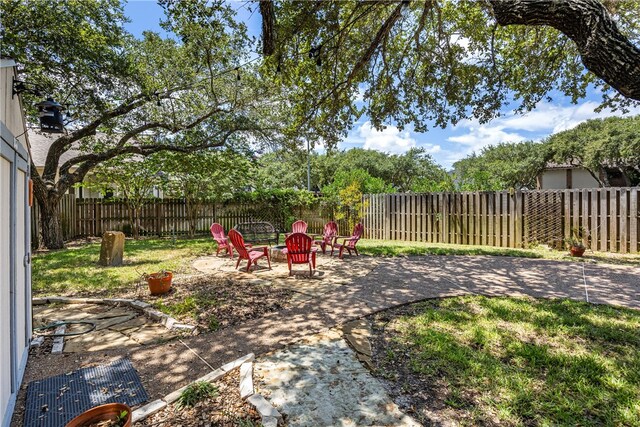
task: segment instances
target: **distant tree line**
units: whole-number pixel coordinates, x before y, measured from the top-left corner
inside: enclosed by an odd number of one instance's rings
[[[640,186],[640,116],[626,118],[614,117],[589,120],[569,130],[557,133],[539,142],[504,143],[484,148],[480,153],[471,155],[455,163],[452,174],[454,178],[456,189],[465,191],[488,190],[503,190],[511,188],[536,188],[536,178],[549,162],[584,167],[602,187],[612,186],[612,176],[626,186]]]

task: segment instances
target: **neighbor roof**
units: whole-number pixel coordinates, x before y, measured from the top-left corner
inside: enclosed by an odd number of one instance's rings
[[[58,136],[53,137],[49,134],[45,134],[32,128],[28,132],[28,138],[31,148],[31,154],[33,162],[36,167],[44,167],[46,159],[49,149]],[[59,164],[60,165],[72,158],[76,157],[77,155],[81,154],[79,150],[71,148],[73,149],[69,150],[62,154]]]

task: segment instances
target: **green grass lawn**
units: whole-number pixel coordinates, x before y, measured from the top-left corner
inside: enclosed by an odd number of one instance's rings
[[[125,265],[118,267],[103,267],[98,265],[100,247],[100,243],[92,243],[62,250],[45,252],[35,255],[33,259],[33,290],[35,295],[94,295],[98,294],[113,296],[125,290],[131,290],[132,286],[138,282],[142,273],[150,273],[162,270],[170,270],[177,274],[192,272],[191,263],[197,257],[215,253],[215,242],[209,237],[192,239],[178,239],[174,245],[171,239],[125,240]],[[375,256],[397,256],[433,254],[440,255],[483,255],[546,258],[577,261],[564,251],[553,251],[541,249],[517,249],[459,245],[417,243],[362,239],[358,244],[359,251],[364,254]],[[640,254],[628,255],[593,253],[587,252],[584,260],[593,260],[625,264],[640,265]]]
[[[131,290],[134,284],[138,282],[142,273],[150,273],[162,270],[170,270],[178,274],[192,272],[190,264],[197,257],[215,253],[215,242],[210,238],[178,239],[174,245],[171,240],[156,239],[146,240],[126,240],[125,244],[124,265],[117,267],[105,267],[98,265],[100,253],[100,244],[96,243],[38,254],[33,258],[32,273],[33,292],[35,296],[48,295],[97,295],[114,296],[123,291]]]
[[[640,426],[640,311],[562,300],[545,300],[477,297],[473,296],[430,301],[376,315],[374,332],[382,339],[375,340],[377,372],[385,378],[400,382],[396,388],[408,396],[428,393],[433,398],[412,402],[418,406],[429,406],[464,425],[487,425]]]
[[[618,264],[640,265],[640,254],[619,254],[600,252],[595,252],[587,250],[582,258],[570,257],[568,250],[560,251],[539,247],[528,249],[502,248],[496,247],[414,242],[391,241],[368,239],[363,239],[358,242],[358,248],[360,253],[376,256],[440,255],[479,255],[525,257],[575,261],[594,261]]]

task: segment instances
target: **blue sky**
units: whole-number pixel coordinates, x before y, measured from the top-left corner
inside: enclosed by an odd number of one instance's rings
[[[572,128],[582,122],[591,118],[613,116],[622,116],[620,112],[603,111],[595,114],[594,109],[600,104],[600,95],[591,89],[587,97],[574,106],[567,97],[555,96],[553,101],[540,103],[536,109],[524,115],[517,115],[509,111],[503,111],[502,117],[482,125],[474,120],[464,120],[455,126],[451,125],[445,129],[433,128],[425,133],[415,133],[410,127],[402,131],[391,125],[382,131],[375,131],[366,117],[360,118],[345,140],[339,144],[339,148],[346,149],[357,147],[373,149],[390,153],[401,153],[412,147],[424,147],[438,163],[449,169],[454,162],[488,145],[503,142],[516,142],[528,140],[539,140],[553,133]],[[165,34],[158,24],[164,15],[161,7],[153,0],[130,0],[125,7],[125,12],[132,21],[125,28],[139,38],[144,30],[151,30]],[[244,20],[252,36],[259,37],[261,18],[254,5],[244,1],[230,0],[240,19]],[[640,107],[632,110],[628,115],[640,115]]]

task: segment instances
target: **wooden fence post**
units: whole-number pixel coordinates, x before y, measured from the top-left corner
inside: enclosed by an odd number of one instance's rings
[[[638,188],[631,188],[630,191],[630,202],[629,200],[630,214],[629,228],[630,236],[630,252],[636,254],[634,253],[639,253],[640,249],[638,245],[639,241],[638,236],[638,223],[639,217]]]

